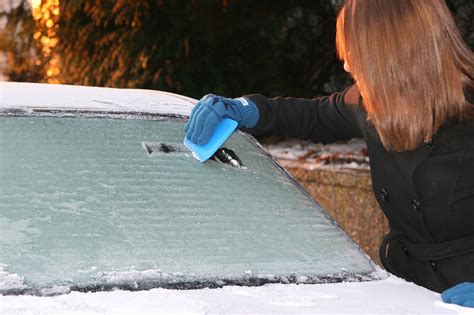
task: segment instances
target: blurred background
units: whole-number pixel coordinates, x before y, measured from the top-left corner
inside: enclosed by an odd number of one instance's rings
[[[0,70],[1,80],[89,85],[113,87],[159,89],[198,98],[210,92],[228,96],[239,96],[246,93],[259,92],[268,96],[283,95],[310,97],[341,89],[351,81],[344,72],[335,54],[335,17],[343,0],[313,0],[309,1],[277,0],[122,0],[110,1],[88,0],[0,0]],[[466,41],[473,47],[474,39],[473,25],[474,15],[474,0],[447,0]]]

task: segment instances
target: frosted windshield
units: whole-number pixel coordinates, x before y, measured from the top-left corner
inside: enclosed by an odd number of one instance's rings
[[[243,163],[241,168],[212,161],[200,163],[182,146],[183,122],[179,120],[133,120],[86,118],[34,117],[0,117],[0,292],[5,293],[40,293],[58,287],[64,290],[99,290],[116,288],[134,289],[158,287],[191,288],[220,286],[224,284],[256,284],[268,282],[312,282],[339,281],[345,276],[360,279],[374,271],[372,264],[306,193],[248,137],[235,133],[224,145],[233,150]]]

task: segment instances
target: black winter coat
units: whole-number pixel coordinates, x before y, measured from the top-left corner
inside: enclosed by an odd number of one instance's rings
[[[474,281],[474,121],[459,122],[451,121],[445,123],[434,137],[432,142],[423,144],[414,150],[400,153],[388,151],[384,148],[373,125],[369,122],[356,86],[352,86],[343,91],[324,97],[312,99],[286,98],[269,98],[256,94],[247,96],[257,105],[260,115],[257,125],[253,128],[245,130],[255,135],[270,134],[279,134],[311,141],[317,143],[326,143],[354,138],[364,138],[367,144],[369,154],[374,193],[378,202],[388,219],[391,232],[385,237],[380,250],[381,260],[385,268],[396,275],[435,291],[439,292],[464,281]]]

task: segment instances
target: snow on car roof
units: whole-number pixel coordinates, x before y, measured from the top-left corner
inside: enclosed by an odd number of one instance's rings
[[[95,87],[26,83],[0,82],[0,110],[4,110],[18,109],[28,111],[55,110],[66,111],[101,112],[117,112],[142,113],[189,116],[191,110],[196,100],[188,97],[166,92],[149,90],[105,88]]]

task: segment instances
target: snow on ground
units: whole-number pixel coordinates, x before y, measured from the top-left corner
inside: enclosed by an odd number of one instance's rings
[[[122,291],[87,293],[74,292],[62,295],[50,297],[20,296],[0,296],[0,312],[7,314],[89,314],[132,313],[136,314],[149,313],[159,314],[174,313],[197,314],[222,313],[235,313],[300,314],[304,313],[333,314],[445,314],[473,315],[474,310],[441,302],[440,295],[392,276],[384,280],[354,283],[323,284],[317,285],[274,284],[257,287],[247,287],[229,286],[218,289],[186,290],[182,291],[177,290],[157,289],[136,292]]]
[[[358,169],[369,169],[369,160],[365,143],[362,139],[353,139],[349,141],[330,144],[325,145],[313,143],[309,141],[304,141],[293,139],[289,139],[273,144],[266,144],[265,146],[269,153],[278,159],[281,159],[308,163],[315,168],[320,167],[326,167]]]

